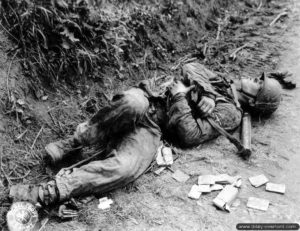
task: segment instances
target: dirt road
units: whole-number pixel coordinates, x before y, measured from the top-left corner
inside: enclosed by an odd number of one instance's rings
[[[229,215],[219,214],[221,219],[225,225],[219,230],[235,230],[235,224],[241,222],[300,222],[299,205],[300,207],[300,157],[299,153],[300,143],[300,121],[298,116],[300,109],[300,92],[299,87],[291,91],[284,89],[281,106],[277,112],[268,120],[255,122],[253,132],[253,139],[255,154],[255,158],[248,168],[247,174],[243,171],[245,183],[239,195],[241,203],[237,210]],[[299,75],[300,71],[300,23],[299,19],[300,5],[299,1],[292,1],[293,24],[287,30],[280,39],[285,50],[281,52],[280,63],[278,67],[279,70],[287,70],[293,73],[298,87],[300,83]],[[264,187],[255,189],[248,182],[247,177],[257,174],[254,173],[263,173],[269,178],[271,182],[286,184],[287,189],[285,195],[281,195],[265,192]],[[267,212],[262,212],[249,209],[246,208],[247,197],[254,196],[270,200],[271,204]]]
[[[300,109],[300,90],[299,87],[291,91],[284,89],[281,105],[278,111],[269,119],[255,122],[253,131],[254,159],[250,162],[248,166],[243,163],[239,166],[228,165],[229,169],[233,169],[244,177],[244,183],[239,195],[240,204],[236,210],[229,214],[223,214],[213,215],[219,225],[219,230],[235,230],[235,224],[242,222],[274,222],[278,223],[283,222],[300,222],[300,215],[299,211],[300,201],[300,157],[299,153],[300,143],[300,121],[298,116]],[[299,19],[300,5],[300,1],[292,1],[292,17],[293,23],[282,35],[279,39],[285,49],[281,51],[280,62],[278,66],[278,70],[287,70],[294,74],[298,87],[300,83],[299,75],[300,71],[300,23]],[[272,193],[266,192],[264,187],[257,188],[253,188],[250,184],[247,177],[261,173],[265,174],[272,182],[286,184],[287,189],[285,195],[280,195]],[[267,212],[262,212],[246,208],[247,198],[253,196],[270,200],[270,206]],[[208,227],[208,230],[215,230],[214,228]],[[200,228],[194,230],[203,230]]]
[[[77,221],[58,223],[53,221],[47,226],[47,230],[162,230],[196,230],[229,231],[236,230],[236,224],[244,222],[300,222],[299,208],[300,204],[300,156],[298,152],[300,144],[300,121],[298,117],[300,109],[300,90],[284,91],[281,107],[271,118],[253,122],[253,156],[249,162],[243,161],[234,155],[235,149],[224,137],[220,137],[216,140],[203,145],[197,149],[185,151],[174,165],[174,169],[181,169],[192,177],[184,184],[176,182],[171,178],[172,172],[166,171],[158,177],[151,173],[141,178],[133,184],[123,189],[115,191],[108,195],[115,201],[114,205],[110,211],[102,212],[97,209],[97,200],[89,205]],[[201,196],[199,201],[190,200],[187,195],[192,185],[197,181],[197,177],[202,174],[217,174],[226,173],[232,175],[241,175],[243,179],[243,184],[236,203],[231,213],[219,211],[212,205],[212,200],[218,193],[216,192]],[[295,0],[291,4],[292,11],[289,18],[293,21],[286,30],[282,28],[282,35],[276,37],[282,44],[280,64],[278,66],[279,70],[288,70],[293,73],[299,87],[300,79],[296,77],[300,70],[300,23],[299,19],[300,3]],[[285,195],[270,193],[265,191],[265,187],[255,188],[249,184],[248,177],[264,173],[273,183],[285,183],[287,188]],[[266,212],[246,208],[247,201],[250,196],[268,199],[271,204]]]
[[[270,157],[274,156],[278,158],[282,158],[282,161],[277,160],[281,169],[276,174],[276,180],[279,182],[284,182],[287,186],[287,192],[284,199],[282,199],[282,204],[277,201],[273,201],[275,207],[277,203],[279,205],[276,216],[274,216],[273,221],[289,221],[300,222],[300,215],[298,211],[300,204],[300,157],[299,153],[300,143],[300,122],[299,118],[300,104],[299,98],[300,94],[299,86],[300,82],[299,76],[300,70],[300,24],[299,19],[300,5],[300,1],[294,1],[293,4],[294,24],[282,38],[282,42],[286,50],[282,54],[279,69],[291,71],[295,77],[298,88],[292,91],[284,91],[282,104],[272,123],[268,123],[264,127],[266,131],[262,128],[256,132],[264,134],[268,132],[271,142],[272,153],[270,153]],[[271,201],[278,197],[271,197]]]
[[[128,186],[105,195],[114,200],[114,204],[110,210],[102,211],[97,208],[98,200],[95,199],[82,209],[78,219],[62,222],[51,218],[46,226],[46,230],[134,230],[138,231],[145,230],[161,230],[166,231],[170,230],[199,231],[203,230],[220,231],[229,231],[236,230],[236,224],[244,222],[295,222],[300,223],[300,215],[299,211],[300,203],[300,156],[298,152],[300,145],[300,121],[298,117],[300,110],[300,91],[299,87],[293,90],[284,90],[280,109],[270,118],[253,122],[253,155],[249,162],[243,161],[234,154],[236,150],[223,136],[195,149],[182,151],[181,156],[172,167],[174,170],[179,169],[190,175],[190,179],[185,184],[177,182],[171,177],[172,172],[164,171],[160,176],[156,176],[151,172],[147,174]],[[187,195],[192,185],[197,182],[197,177],[202,174],[218,174],[225,173],[232,175],[241,175],[243,179],[243,184],[231,213],[216,210],[212,203],[218,192],[202,195],[198,201],[189,199]],[[282,30],[282,35],[273,35],[282,45],[278,70],[288,70],[294,74],[298,87],[300,80],[297,76],[300,70],[300,2],[296,0],[291,0],[290,25],[286,28],[275,25],[276,30]],[[266,192],[264,186],[256,189],[249,184],[248,177],[264,173],[273,183],[285,183],[287,188],[286,193],[282,195]],[[266,212],[246,208],[247,200],[251,196],[268,199],[271,204]],[[43,140],[44,144],[54,138],[44,134]],[[269,20],[277,16],[271,15]],[[37,135],[38,130],[32,134]],[[3,70],[8,64],[3,65]],[[5,86],[5,81],[1,84]],[[4,72],[1,76],[5,76]]]
[[[263,189],[253,190],[258,197],[269,199],[272,204],[267,212],[256,212],[248,210],[248,214],[244,216],[239,216],[235,221],[248,222],[300,222],[299,205],[300,207],[300,157],[299,153],[300,143],[300,122],[298,117],[300,108],[300,92],[299,87],[292,91],[286,90],[283,91],[283,97],[281,106],[275,115],[269,120],[262,123],[258,123],[253,135],[257,150],[262,155],[266,157],[258,157],[257,166],[257,170],[266,174],[270,180],[279,183],[285,183],[288,188],[284,196],[267,193]],[[299,75],[300,71],[300,24],[299,19],[300,5],[299,1],[293,1],[292,5],[294,21],[292,26],[285,32],[281,38],[282,45],[287,49],[282,52],[278,69],[281,70],[288,70],[294,74],[298,87],[300,83]],[[266,140],[270,142],[267,148],[260,147],[259,143],[263,144]]]
[[[80,230],[196,230],[229,231],[236,230],[236,224],[246,222],[300,222],[299,208],[300,204],[300,156],[298,152],[300,145],[300,121],[298,117],[300,109],[300,88],[290,91],[284,89],[281,107],[271,118],[253,122],[253,155],[250,162],[243,161],[234,155],[235,149],[224,137],[220,137],[215,141],[203,145],[197,149],[185,151],[173,167],[184,171],[191,176],[190,180],[184,184],[176,182],[171,178],[171,172],[164,172],[159,178],[150,173],[140,179],[135,183],[124,189],[118,190],[109,195],[115,202],[115,206],[108,212],[102,212],[97,211],[95,203],[88,208],[80,223],[76,222],[67,222],[60,224],[51,222],[47,230],[75,229]],[[241,175],[244,179],[236,204],[231,213],[219,211],[212,206],[212,200],[218,193],[216,192],[202,196],[198,202],[187,198],[187,194],[192,185],[197,181],[197,176],[203,174],[217,174],[224,173],[235,175]],[[300,71],[300,23],[299,19],[300,3],[294,0],[291,7],[292,11],[290,17],[293,21],[288,29],[282,31],[282,35],[277,38],[282,44],[280,63],[277,68],[280,70],[287,70],[293,73],[299,87],[300,81],[297,75]],[[285,195],[270,193],[265,191],[265,187],[255,188],[249,184],[248,177],[264,173],[273,183],[285,183],[287,188]],[[247,200],[251,196],[268,199],[271,204],[266,212],[246,208]]]

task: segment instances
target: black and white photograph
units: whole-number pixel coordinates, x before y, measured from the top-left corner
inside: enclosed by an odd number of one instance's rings
[[[0,231],[224,231],[247,230],[300,230],[300,97],[300,25],[300,0],[56,0],[0,0]]]

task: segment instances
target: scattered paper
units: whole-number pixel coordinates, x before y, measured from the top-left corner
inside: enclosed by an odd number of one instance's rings
[[[216,175],[215,178],[215,183],[222,184],[233,184],[239,180],[240,178],[241,180],[241,176],[230,176],[227,174],[219,174],[221,175]]]
[[[279,184],[271,183],[267,183],[266,186],[266,191],[268,191],[278,193],[284,194],[286,189],[286,188],[285,184]]]
[[[265,184],[269,181],[267,177],[264,175],[262,174],[257,176],[251,177],[249,179],[250,183],[255,187],[259,187]]]
[[[206,193],[211,192],[210,185],[199,185],[198,187],[200,191],[201,192]]]
[[[215,184],[211,186],[210,185],[210,190],[213,191],[218,191],[223,189],[224,187],[220,184]]]
[[[215,176],[213,175],[202,175],[198,177],[198,184],[201,185],[211,185],[215,184]]]
[[[103,210],[106,209],[110,208],[110,206],[113,202],[112,200],[107,198],[108,197],[104,197],[99,199],[99,203],[98,208]]]
[[[220,175],[215,175],[215,183],[224,183],[222,182],[227,181],[230,176],[227,174],[218,174]]]
[[[179,170],[177,170],[173,173],[172,177],[179,182],[185,183],[183,182],[185,182],[189,179],[189,175],[188,175],[183,172]]]
[[[162,154],[164,159],[167,166],[169,166],[173,164],[173,158],[172,149],[168,147],[163,147],[162,150]]]
[[[161,166],[165,164],[165,162],[162,155],[162,147],[164,146],[160,146],[157,151],[156,156],[156,161],[158,166]]]
[[[156,158],[157,165],[162,166],[169,166],[173,164],[173,160],[172,149],[168,147],[166,147],[160,146],[157,151]]]
[[[269,205],[269,201],[265,199],[257,198],[253,197],[249,197],[247,204],[247,207],[259,210],[266,211],[267,211]]]
[[[197,199],[195,200],[199,199],[202,193],[201,192],[199,189],[199,186],[197,185],[193,185],[188,195],[188,197],[192,199]]]
[[[238,189],[235,187],[231,185],[226,185],[225,187],[218,195],[213,201],[213,204],[217,207],[223,210],[230,212],[230,206],[233,202],[237,196],[238,194]]]

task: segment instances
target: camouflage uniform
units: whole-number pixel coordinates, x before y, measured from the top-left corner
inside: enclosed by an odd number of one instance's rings
[[[215,100],[216,105],[211,117],[223,128],[228,131],[234,130],[240,125],[242,116],[242,111],[235,106],[230,89],[226,89],[226,96],[219,94],[210,82],[218,79],[217,75],[207,69],[202,65],[198,63],[190,63],[183,66],[183,81],[188,85],[194,84],[196,87],[195,91],[188,95],[180,93],[171,98],[170,107],[168,111],[169,118],[168,129],[171,134],[173,134],[172,140],[183,147],[191,147],[196,146],[210,139],[217,137],[219,134],[210,124],[206,118],[202,116],[198,106],[202,96],[206,96]]]
[[[153,160],[160,144],[161,132],[159,127],[151,118],[149,111],[150,103],[143,90],[137,88],[133,88],[115,96],[112,101],[111,105],[103,108],[89,121],[79,125],[74,135],[77,140],[80,144],[89,145],[98,143],[103,144],[107,144],[107,153],[104,160],[93,161],[81,167],[73,169],[71,173],[62,174],[55,179],[59,195],[61,201],[73,197],[90,194],[103,193],[125,185],[133,181],[141,175],[149,166]]]
[[[139,177],[146,170],[153,160],[160,143],[162,127],[164,123],[163,116],[159,116],[159,108],[155,109],[155,113],[151,113],[151,109],[153,105],[153,99],[141,89],[137,88],[133,88],[115,96],[112,101],[111,105],[102,109],[89,121],[78,126],[74,136],[79,143],[87,145],[99,143],[103,144],[107,144],[108,150],[104,160],[93,161],[79,168],[74,168],[71,173],[60,175],[55,179],[61,201],[73,197],[94,193],[103,193],[125,185]],[[232,102],[221,95],[213,88],[209,81],[214,74],[199,64],[187,64],[183,68],[184,81],[189,81],[189,84],[196,84],[196,97],[188,96],[182,94],[178,94],[170,98],[168,110],[169,122],[167,127],[168,132],[173,140],[182,146],[187,147],[191,147],[199,144],[218,135],[205,118],[201,118],[201,114],[197,112],[197,104],[203,94],[216,100],[216,105],[213,116],[219,124],[227,130],[235,129],[240,123],[241,119],[241,113]]]

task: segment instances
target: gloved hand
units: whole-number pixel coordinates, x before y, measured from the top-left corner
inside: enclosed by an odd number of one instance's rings
[[[215,107],[215,100],[211,98],[206,96],[202,96],[200,101],[197,106],[199,111],[200,111],[203,116],[207,116],[211,114],[213,111]]]

